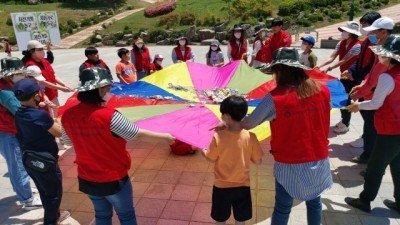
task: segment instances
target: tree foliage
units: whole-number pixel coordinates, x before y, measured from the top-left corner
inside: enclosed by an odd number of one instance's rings
[[[232,11],[232,15],[236,17],[247,18],[263,18],[271,16],[272,12],[272,1],[270,0],[232,0],[231,3]]]

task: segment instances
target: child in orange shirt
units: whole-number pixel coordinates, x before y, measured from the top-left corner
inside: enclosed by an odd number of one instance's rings
[[[116,68],[116,73],[121,83],[125,84],[129,84],[134,82],[137,81],[136,69],[134,65],[130,62],[130,55],[129,50],[125,48],[120,48],[122,49],[119,49],[117,54],[121,59],[121,61],[117,63]]]
[[[242,128],[241,121],[247,113],[248,107],[244,98],[239,96],[230,96],[223,101],[220,106],[221,117],[227,128],[215,133],[208,150],[204,151],[203,154],[208,160],[215,162],[214,170],[215,178],[212,196],[212,202],[211,217],[219,224],[224,224],[230,217],[232,207],[235,220],[235,224],[245,224],[245,221],[252,218],[252,206],[250,188],[250,161],[260,165],[262,159],[263,153],[260,145],[254,133],[248,131]]]

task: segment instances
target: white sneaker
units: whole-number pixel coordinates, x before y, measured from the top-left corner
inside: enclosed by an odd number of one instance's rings
[[[349,128],[341,122],[337,124],[337,127],[336,125],[333,131],[336,133],[345,133],[349,131]]]
[[[342,123],[343,125],[342,121],[339,121],[338,123],[333,126],[335,127],[339,127]]]
[[[354,141],[349,143],[352,147],[359,148],[363,148],[364,144],[364,142],[363,138],[359,138]]]
[[[27,209],[28,210],[37,208],[42,207],[42,203],[40,198],[38,197],[34,197],[34,198],[31,202],[25,203],[24,204],[24,209]]]

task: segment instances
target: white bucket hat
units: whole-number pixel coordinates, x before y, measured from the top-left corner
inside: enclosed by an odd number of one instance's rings
[[[342,26],[337,29],[342,32],[345,31],[352,34],[359,36],[363,35],[359,32],[359,24],[357,22],[353,21],[350,21],[346,23],[346,26]]]

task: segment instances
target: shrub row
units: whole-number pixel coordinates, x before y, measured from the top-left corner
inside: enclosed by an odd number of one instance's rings
[[[164,3],[158,3],[148,8],[144,11],[144,15],[147,17],[153,17],[166,14],[172,11],[176,8],[176,2],[174,1],[170,2]]]

